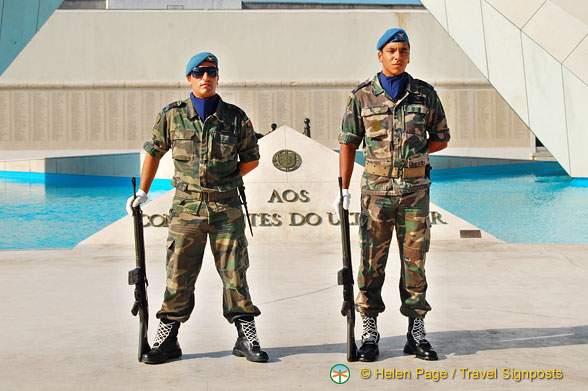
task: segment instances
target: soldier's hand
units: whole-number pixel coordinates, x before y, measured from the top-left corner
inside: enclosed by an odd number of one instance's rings
[[[349,209],[350,201],[351,196],[348,190],[349,189],[342,189],[343,203],[343,209],[347,210]],[[341,200],[340,196],[338,193],[337,197],[333,203],[333,206],[337,215],[339,214],[339,207]]]
[[[143,190],[139,189],[136,193],[136,197],[132,196],[128,198],[126,205],[126,209],[128,214],[132,216],[133,212],[132,207],[136,207],[145,202],[148,200],[148,195]]]

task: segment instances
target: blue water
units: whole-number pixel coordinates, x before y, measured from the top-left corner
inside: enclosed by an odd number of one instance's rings
[[[541,162],[496,166],[461,168],[431,171],[431,201],[443,208],[502,240],[513,243],[557,243],[588,244],[588,179],[571,179],[556,162]]]
[[[0,172],[0,249],[32,249],[71,248],[81,241],[122,217],[126,214],[125,206],[127,198],[132,195],[131,178],[12,172]],[[172,188],[169,180],[155,180],[149,193],[151,200]]]
[[[571,179],[557,163],[549,162],[485,167],[461,168],[432,171],[431,198],[432,202],[502,240],[513,243],[569,243],[588,244],[588,179]],[[132,193],[131,178],[0,172],[0,249],[31,249],[70,248],[125,215],[125,201]],[[150,193],[151,200],[171,189],[170,180],[155,180]],[[358,162],[363,164],[362,156],[358,153]]]

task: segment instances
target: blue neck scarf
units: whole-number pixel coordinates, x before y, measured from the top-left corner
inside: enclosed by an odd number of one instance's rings
[[[394,101],[398,101],[405,93],[408,82],[408,74],[405,72],[399,75],[395,76],[385,76],[381,71],[378,76],[380,83],[383,88]]]
[[[190,96],[193,106],[195,110],[203,122],[211,115],[216,111],[220,99],[220,95],[216,94],[212,97],[208,98],[201,98],[195,97],[193,93],[191,93]]]

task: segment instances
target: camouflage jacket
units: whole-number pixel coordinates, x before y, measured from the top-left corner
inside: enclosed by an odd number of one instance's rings
[[[213,191],[220,192],[234,189],[243,184],[239,163],[259,160],[259,149],[251,121],[241,109],[220,99],[216,111],[203,122],[196,112],[189,98],[184,101],[177,101],[167,106],[158,114],[153,130],[152,139],[144,144],[144,150],[158,160],[171,148],[175,171],[172,185],[180,190]]]
[[[366,171],[368,166],[397,170],[400,174],[396,177],[375,174],[364,171],[362,178],[362,192],[367,194],[394,195],[405,194],[430,187],[430,181],[423,169],[429,165],[428,141],[448,142],[450,137],[442,105],[433,87],[423,81],[409,77],[406,94],[398,102],[394,102],[381,86],[377,74],[373,79],[365,81],[353,90],[349,98],[338,142],[353,144],[357,149],[364,142],[363,150],[366,162]],[[424,172],[421,177],[403,177],[402,172],[408,167],[413,171]]]

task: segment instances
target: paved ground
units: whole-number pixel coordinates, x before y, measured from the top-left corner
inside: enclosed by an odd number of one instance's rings
[[[254,301],[264,313],[257,320],[260,340],[270,356],[270,363],[254,364],[230,354],[237,332],[221,316],[221,285],[209,251],[196,289],[197,303],[193,316],[179,331],[184,358],[164,365],[148,366],[136,361],[138,320],[130,315],[132,288],[126,283],[127,271],[134,266],[134,249],[120,246],[80,246],[72,250],[24,251],[0,251],[0,303],[3,313],[1,326],[0,375],[3,390],[152,390],[179,389],[202,390],[308,390],[376,388],[493,390],[498,389],[587,389],[588,327],[586,280],[588,265],[588,245],[514,245],[490,240],[466,239],[434,242],[428,259],[429,299],[434,308],[426,320],[429,338],[440,353],[439,362],[425,362],[402,354],[406,321],[399,313],[396,258],[391,257],[384,294],[389,309],[378,319],[382,336],[380,361],[373,363],[345,363],[345,321],[339,312],[342,299],[341,288],[336,285],[336,274],[341,262],[339,243],[268,244],[250,241],[251,267],[248,277]],[[154,316],[161,303],[164,279],[163,248],[147,248],[151,312],[150,343],[157,326]],[[330,369],[337,363],[348,364],[352,378],[342,386],[330,381]],[[555,370],[563,374],[563,380],[514,380],[519,371],[534,371],[542,376]],[[379,371],[409,371],[411,379],[375,379]],[[451,379],[435,381],[416,374],[418,370],[446,371]],[[498,379],[474,379],[480,372],[497,369]],[[371,373],[370,379],[362,379],[360,373],[366,367]],[[359,258],[354,248],[354,263]],[[361,334],[358,322],[355,335]]]

